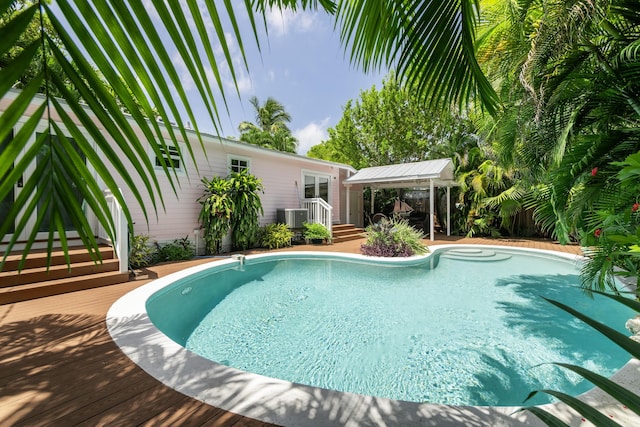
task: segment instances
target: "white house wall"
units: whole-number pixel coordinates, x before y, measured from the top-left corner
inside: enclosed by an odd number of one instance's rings
[[[198,217],[201,205],[196,201],[203,193],[204,188],[201,183],[201,177],[227,176],[229,172],[227,161],[228,155],[235,155],[250,159],[250,172],[263,181],[264,193],[260,195],[264,210],[264,215],[260,220],[261,225],[276,222],[276,210],[280,208],[300,208],[300,197],[304,194],[303,171],[330,176],[330,202],[333,207],[332,219],[334,223],[340,222],[345,190],[341,181],[346,175],[343,170],[352,169],[347,166],[261,148],[208,135],[203,135],[205,153],[193,132],[187,132],[190,138],[195,159],[191,159],[186,149],[183,154],[185,161],[184,165],[186,172],[178,176],[175,193],[161,169],[156,174],[164,201],[164,205],[157,199],[157,212],[153,208],[151,199],[141,179],[133,174],[135,186],[141,192],[143,205],[147,207],[148,223],[141,208],[120,176],[115,176],[116,181],[122,190],[132,216],[135,234],[147,234],[157,241],[171,240],[187,236],[193,240],[194,230],[200,227]],[[10,96],[0,100],[0,114],[6,109],[12,96],[16,96],[17,92],[10,92]],[[25,113],[25,120],[36,107],[35,103]],[[147,147],[151,162],[155,161],[151,149]],[[134,126],[141,140],[145,139],[141,131]],[[123,154],[121,158],[126,165],[127,159]],[[130,163],[128,169],[134,170]],[[165,141],[170,142],[167,134]]]

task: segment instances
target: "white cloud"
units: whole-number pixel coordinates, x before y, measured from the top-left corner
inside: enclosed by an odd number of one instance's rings
[[[322,27],[318,12],[303,11],[295,12],[288,10],[283,11],[271,9],[266,12],[266,18],[269,34],[276,36],[283,36],[292,33],[304,33],[313,31]]]
[[[320,143],[328,138],[327,126],[330,118],[328,117],[319,122],[321,123],[311,122],[304,127],[293,131],[293,135],[297,139],[299,144],[297,150],[298,154],[305,155],[311,147]]]
[[[189,73],[182,57],[176,50],[171,58],[175,68],[178,73],[182,87],[187,91],[188,91],[194,88],[194,86],[191,75]]]

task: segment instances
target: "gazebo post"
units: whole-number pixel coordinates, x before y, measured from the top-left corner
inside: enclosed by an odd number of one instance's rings
[[[434,233],[435,233],[434,226],[434,184],[433,179],[429,179],[429,185],[430,191],[429,195],[430,215],[430,240],[433,241],[435,240]]]

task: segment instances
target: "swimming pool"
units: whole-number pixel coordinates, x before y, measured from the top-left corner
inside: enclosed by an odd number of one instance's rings
[[[563,261],[543,253],[527,252],[520,265],[511,264],[522,252],[501,249],[458,248],[454,250],[438,250],[431,257],[373,264],[356,255],[348,257],[289,254],[276,261],[270,255],[248,259],[243,269],[233,261],[200,270],[170,286],[164,284],[146,293],[145,299],[152,322],[177,343],[223,364],[216,364],[218,372],[237,382],[238,374],[233,367],[307,385],[318,394],[317,387],[373,396],[378,399],[472,405],[518,405],[530,390],[564,382],[573,387],[577,381],[570,377],[562,380],[554,368],[534,365],[550,361],[568,361],[567,356],[575,356],[574,361],[609,375],[628,360],[623,352],[606,361],[610,354],[594,357],[592,337],[585,347],[582,326],[569,317],[548,315],[555,309],[540,298],[538,293],[560,300],[570,283],[578,284],[573,261]],[[514,269],[491,283],[486,282],[485,273],[499,271],[501,263]],[[304,377],[282,375],[270,370],[278,365],[293,367]],[[610,319],[620,331],[631,313],[622,313]],[[515,335],[532,345],[523,349],[514,345]],[[326,361],[333,376],[319,370],[318,360]],[[261,389],[272,388],[275,383],[264,376]],[[201,337],[222,338],[212,347]],[[397,354],[386,349],[398,350],[406,359],[397,365]],[[593,314],[600,318],[610,312],[621,312],[618,308]],[[578,291],[579,298],[567,302],[575,306],[577,300],[589,301]],[[355,384],[344,384],[343,378],[356,378]],[[573,394],[583,392],[589,386],[569,390]],[[315,345],[321,349],[318,355],[307,350]],[[199,364],[206,364],[201,357],[191,358]],[[554,273],[538,274],[551,268],[557,269]],[[320,295],[330,298],[324,302],[317,302]],[[314,320],[302,327],[304,319]],[[367,369],[362,368],[364,362],[371,362]],[[559,338],[551,333],[561,330]],[[400,309],[388,312],[388,306]],[[444,320],[451,313],[453,320]]]

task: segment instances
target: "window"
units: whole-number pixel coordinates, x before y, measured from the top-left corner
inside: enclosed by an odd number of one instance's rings
[[[230,172],[240,172],[243,170],[247,170],[247,172],[250,172],[250,159],[242,157],[236,156],[228,156],[228,164]]]
[[[177,171],[182,171],[183,169],[178,149],[174,146],[166,145],[166,149],[160,144],[158,144],[158,149],[168,168],[172,166]],[[158,168],[162,168],[162,163],[159,157],[157,155],[155,158],[155,166]]]

